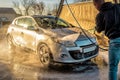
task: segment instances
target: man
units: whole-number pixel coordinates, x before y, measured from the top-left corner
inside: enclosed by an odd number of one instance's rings
[[[103,0],[93,0],[94,5],[99,12],[96,18],[96,26],[95,28],[98,33],[102,32],[103,30],[105,34],[109,39],[110,40],[109,43],[109,80],[117,80],[118,62],[119,64],[120,56],[120,6],[117,4],[113,4],[110,2],[106,2]]]

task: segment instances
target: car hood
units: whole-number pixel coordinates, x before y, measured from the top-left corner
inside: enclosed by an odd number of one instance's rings
[[[59,36],[62,37],[72,34],[76,34],[77,33],[74,29],[76,28],[71,29],[73,28],[62,28],[60,29],[52,29],[51,31],[55,33]]]
[[[50,36],[53,37],[61,38],[63,40],[69,40],[75,42],[75,41],[87,39],[85,35],[83,33],[79,28],[62,28],[60,29],[53,29],[45,30],[44,32]],[[89,32],[89,35],[87,31],[87,34],[90,38],[91,36]]]

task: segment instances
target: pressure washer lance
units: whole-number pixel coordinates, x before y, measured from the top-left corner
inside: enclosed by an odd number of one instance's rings
[[[68,0],[65,0],[68,8],[71,14],[78,25],[79,27],[77,28],[80,28],[84,34],[88,39],[89,41],[97,46],[98,46],[98,45],[93,42],[89,37],[84,30],[80,25],[78,21],[72,11],[67,1]],[[108,51],[108,49],[105,49],[99,46],[100,50],[101,49],[105,51]]]

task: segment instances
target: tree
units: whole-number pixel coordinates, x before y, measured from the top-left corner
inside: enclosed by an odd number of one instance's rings
[[[37,14],[42,14],[43,10],[44,10],[45,4],[42,2],[38,2],[35,0],[22,0],[16,1],[17,0],[13,1],[14,8],[18,11],[19,14],[24,15],[30,15],[34,14],[32,15]]]
[[[23,14],[21,8],[20,7],[20,3],[17,1],[13,1],[13,5],[16,10],[18,13],[19,14],[23,15],[21,14]]]
[[[52,14],[55,15],[56,15],[59,7],[59,4],[55,3],[57,4],[53,4]]]
[[[25,11],[24,10],[25,14],[24,12],[25,15],[29,15],[29,10],[32,5],[35,4],[36,0],[21,0],[21,4],[23,7]]]
[[[58,0],[59,3],[55,3],[54,2],[53,7],[51,11],[51,14],[56,15],[57,15],[58,10],[60,5],[61,0]]]
[[[32,6],[33,11],[34,9],[34,14],[40,14],[40,16],[43,12],[45,7],[45,4],[42,2],[37,2],[39,3],[34,3]]]

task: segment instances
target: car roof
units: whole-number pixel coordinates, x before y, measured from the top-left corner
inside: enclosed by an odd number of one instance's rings
[[[45,18],[43,17],[52,18],[57,18],[55,16],[47,15],[34,15],[30,16],[21,16],[14,18],[17,19],[22,18],[29,17],[38,18],[36,17]]]
[[[15,18],[13,22],[13,24],[15,20],[21,18],[29,17],[38,18],[36,17],[45,18],[43,17],[52,18],[57,18],[55,16],[47,15],[34,15],[30,16],[20,16]]]
[[[44,17],[42,18],[46,17],[51,18],[56,18],[56,16],[46,15],[34,15],[31,17],[42,17],[40,18]]]

